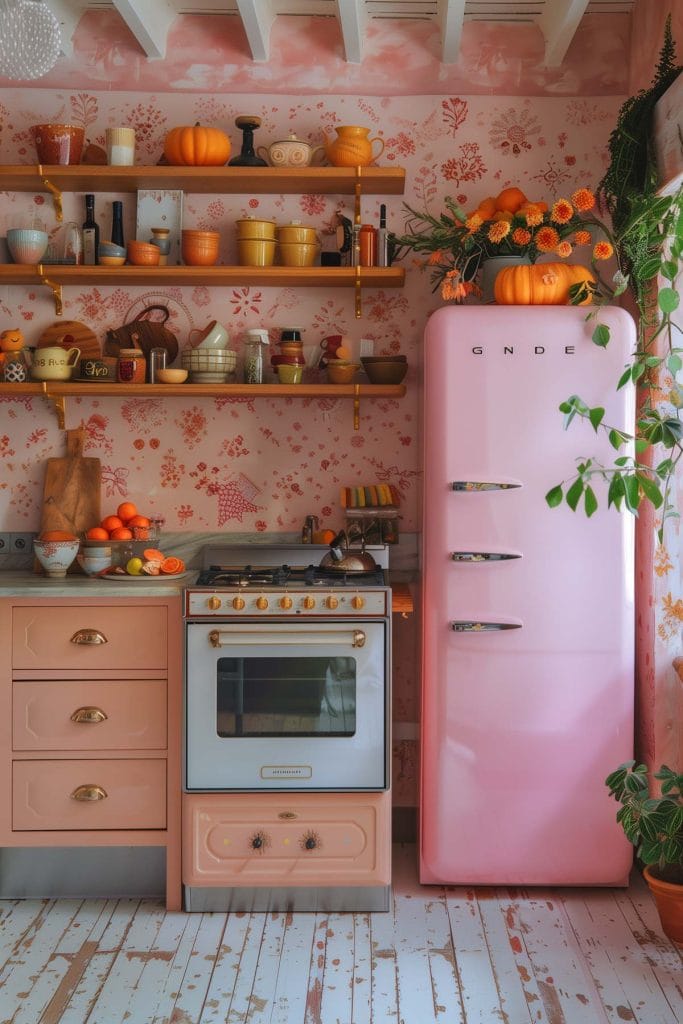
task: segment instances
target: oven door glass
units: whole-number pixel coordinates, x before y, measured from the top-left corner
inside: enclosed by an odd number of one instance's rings
[[[387,653],[387,627],[385,622],[327,622],[317,623],[193,623],[187,623],[186,678],[186,787],[191,790],[267,789],[271,788],[320,789],[386,788]]]

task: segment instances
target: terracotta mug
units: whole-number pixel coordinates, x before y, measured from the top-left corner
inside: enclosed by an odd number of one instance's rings
[[[67,350],[57,346],[36,349],[32,356],[31,363],[31,376],[37,380],[69,380],[73,369],[77,364],[80,358],[80,349],[74,347]]]

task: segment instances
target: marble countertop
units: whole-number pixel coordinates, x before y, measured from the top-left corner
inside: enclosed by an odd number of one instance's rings
[[[108,598],[125,597],[156,597],[163,598],[180,595],[184,587],[195,583],[197,573],[192,569],[187,575],[174,579],[155,577],[123,577],[119,580],[105,580],[78,574],[68,575],[64,578],[50,578],[27,571],[12,571],[0,572],[0,597],[38,597],[61,598],[104,597]]]

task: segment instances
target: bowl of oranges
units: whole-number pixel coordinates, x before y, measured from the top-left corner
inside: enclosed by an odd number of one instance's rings
[[[111,550],[111,564],[115,566],[123,564],[132,556],[140,553],[143,548],[158,547],[160,532],[164,521],[162,517],[140,513],[134,502],[128,500],[120,503],[116,510],[105,515],[99,523],[94,524],[84,532],[82,543],[82,554],[87,557],[109,554],[107,549]]]

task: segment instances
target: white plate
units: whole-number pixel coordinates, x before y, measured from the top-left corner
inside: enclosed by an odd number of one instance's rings
[[[121,574],[117,573],[113,574],[105,574],[97,578],[114,582],[155,582],[175,580],[185,577],[192,574],[191,569],[180,573],[172,574],[162,574],[154,576],[143,573],[137,575]]]

